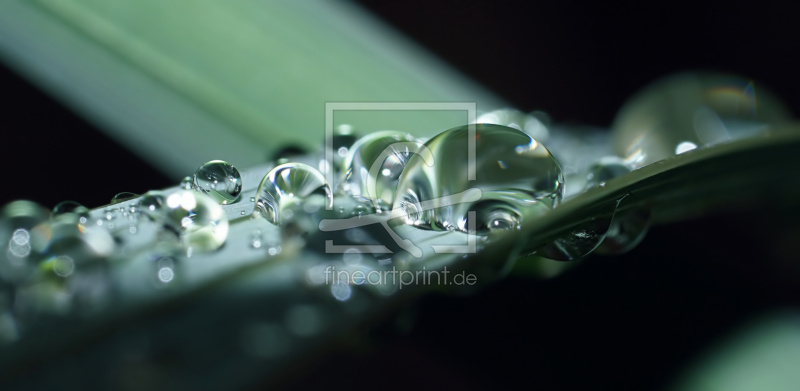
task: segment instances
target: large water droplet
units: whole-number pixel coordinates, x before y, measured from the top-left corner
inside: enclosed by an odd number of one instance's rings
[[[419,150],[422,144],[406,133],[393,131],[383,131],[370,134],[355,142],[346,157],[344,163],[344,176],[341,182],[341,189],[351,195],[372,200],[377,209],[382,205],[391,205],[397,189],[397,183],[402,172],[409,159]],[[432,159],[429,149],[424,149],[420,153],[427,153],[427,160]]]
[[[225,161],[215,160],[204,164],[194,173],[193,182],[196,189],[204,192],[221,204],[228,204],[237,200],[242,190],[242,178],[238,170],[233,166]]]
[[[332,205],[332,193],[330,187],[322,173],[312,167],[302,163],[287,163],[278,166],[271,170],[262,180],[257,192],[256,208],[262,216],[274,224],[283,224],[288,216],[283,216],[284,211],[297,209],[302,210],[304,202],[321,202],[329,209]]]
[[[647,87],[629,100],[619,112],[612,126],[615,152],[637,168],[677,154],[690,145],[701,147],[751,136],[769,130],[769,125],[787,121],[790,117],[784,106],[776,97],[759,85],[757,93],[754,83],[750,80],[735,76],[709,73],[686,73],[672,76],[658,81]]]
[[[406,223],[438,230],[450,230],[471,231],[470,226],[474,226],[479,233],[486,233],[491,230],[517,227],[524,223],[520,217],[524,215],[538,215],[555,207],[563,197],[563,177],[558,163],[545,147],[520,130],[498,125],[480,124],[474,125],[474,134],[470,134],[470,126],[462,126],[445,131],[425,143],[424,147],[432,151],[432,159],[426,160],[424,155],[418,154],[410,159],[400,179],[391,218],[406,215]],[[469,211],[475,211],[477,222],[469,222]]]
[[[187,251],[198,252],[204,252],[216,250],[224,244],[228,234],[229,224],[227,216],[221,206],[208,196],[200,192],[189,190],[179,190],[167,196],[165,201],[166,213],[165,225],[180,235],[182,245]]]

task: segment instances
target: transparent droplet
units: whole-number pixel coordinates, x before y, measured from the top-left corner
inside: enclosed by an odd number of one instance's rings
[[[274,224],[280,224],[289,217],[282,214],[293,209],[302,210],[302,204],[316,199],[328,208],[332,207],[332,195],[330,187],[325,178],[320,172],[312,167],[302,163],[287,163],[278,166],[271,170],[262,180],[257,192],[256,208],[262,216]]]
[[[74,272],[75,268],[75,262],[71,257],[62,255],[60,256],[54,257],[47,262],[52,262],[52,269],[54,273],[60,277],[68,277]]]
[[[155,191],[151,191],[142,196],[138,202],[137,209],[152,219],[160,219],[165,214],[164,207],[166,197],[163,193]]]
[[[204,164],[195,172],[193,182],[196,189],[204,192],[221,204],[228,204],[237,200],[242,190],[242,178],[238,170],[229,163],[215,159]]]
[[[549,136],[549,131],[543,121],[536,115],[530,115],[515,109],[501,109],[482,114],[477,119],[477,123],[502,125],[523,131],[539,142],[546,142]],[[534,114],[546,115],[540,111]]]
[[[397,188],[398,181],[408,160],[418,151],[423,144],[417,141],[410,135],[406,133],[393,131],[383,131],[370,134],[356,141],[350,149],[344,160],[344,173],[340,186],[345,193],[370,200],[376,203],[379,199],[385,204],[392,204]],[[423,153],[429,151],[424,149]]]
[[[251,235],[251,239],[250,243],[252,248],[257,249],[261,248],[263,244],[262,234],[260,230],[255,230]]]
[[[30,233],[25,229],[21,228],[16,230],[15,230],[12,235],[11,239],[15,244],[20,245],[24,245],[29,243],[30,239]]]
[[[597,247],[596,252],[601,254],[612,255],[616,255],[625,253],[636,247],[645,237],[650,225],[651,221],[650,213],[645,210],[633,210],[615,214],[606,236],[601,244]]]
[[[187,251],[198,252],[214,251],[224,244],[228,234],[229,225],[227,216],[222,207],[206,194],[190,190],[179,190],[167,196],[164,205],[166,214],[165,225],[179,235],[182,245]]]
[[[181,180],[180,184],[180,188],[184,189],[185,190],[190,190],[193,188],[194,184],[193,178],[190,176],[186,176]]]
[[[571,231],[545,246],[536,251],[536,254],[551,259],[561,261],[570,261],[582,258],[593,252],[605,238],[612,220],[610,214],[593,218],[576,226]]]
[[[133,199],[138,197],[139,195],[134,193],[128,192],[121,192],[112,197],[110,204],[115,204]]]
[[[170,284],[174,282],[176,274],[176,266],[177,264],[174,258],[167,256],[163,256],[156,259],[154,263],[155,275],[155,282],[157,287]]]
[[[683,143],[690,143],[699,148],[724,142],[753,136],[769,131],[771,126],[791,119],[782,102],[760,85],[756,85],[752,80],[731,75],[708,73],[683,73],[659,80],[645,88],[628,101],[618,113],[612,126],[613,143],[615,152],[636,168],[673,156],[684,150],[690,144],[683,144],[684,148],[677,148]]]
[[[607,181],[625,174],[632,170],[632,166],[628,164],[621,158],[614,156],[606,156],[599,160],[590,167],[586,177],[585,189],[588,189],[604,185]]]
[[[437,230],[457,230],[469,233],[471,225],[479,233],[487,233],[494,228],[502,229],[523,224],[522,216],[536,216],[552,209],[559,203],[563,195],[563,177],[558,163],[545,147],[520,130],[498,125],[479,124],[474,126],[474,135],[470,135],[470,126],[457,127],[444,132],[426,142],[425,147],[432,153],[428,158],[423,154],[416,154],[409,161],[400,179],[391,218],[405,217],[406,222],[421,227]],[[469,211],[475,211],[476,222],[469,222]]]
[[[24,200],[18,200],[6,204],[0,211],[0,232],[7,230],[8,235],[18,228],[23,228],[29,230],[35,226],[47,220],[50,216],[51,212],[35,202]]]
[[[69,213],[57,216],[48,223],[38,225],[30,231],[32,249],[44,259],[50,258],[54,259],[65,256],[73,260],[75,264],[87,264],[101,261],[111,256],[116,249],[116,243],[106,226],[99,226],[95,224],[82,224],[78,215]]]
[[[88,219],[89,215],[89,209],[82,205],[76,202],[72,201],[63,201],[56,205],[53,210],[51,216],[54,217],[69,213],[74,213],[80,216]]]

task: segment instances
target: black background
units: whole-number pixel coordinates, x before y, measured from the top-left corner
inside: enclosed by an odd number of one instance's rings
[[[798,229],[792,212],[726,213],[652,229],[643,243],[631,253],[615,257],[592,257],[570,273],[547,282],[509,277],[469,297],[426,296],[406,311],[417,315],[411,331],[394,332],[390,324],[378,325],[372,333],[358,336],[361,348],[329,356],[292,384],[306,386],[374,386],[394,388],[451,386],[468,389],[519,383],[535,389],[655,389],[669,384],[680,371],[707,348],[758,314],[799,304],[796,261]],[[684,70],[716,70],[740,74],[777,93],[796,114],[800,108],[800,62],[796,53],[800,32],[794,10],[779,2],[625,2],[613,3],[582,1],[516,3],[507,1],[477,2],[407,0],[400,2],[361,2],[366,8],[522,110],[546,109],[557,122],[572,121],[608,127],[620,105],[635,91],[659,77]],[[174,184],[170,180],[5,68],[0,73],[2,128],[0,167],[5,168],[0,203],[27,198],[51,207],[66,197],[89,206],[105,205],[117,191],[141,192]]]

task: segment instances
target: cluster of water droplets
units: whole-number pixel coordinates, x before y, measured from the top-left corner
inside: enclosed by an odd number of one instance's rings
[[[287,154],[253,177],[248,170],[244,175],[228,162],[216,160],[204,164],[174,188],[142,194],[120,193],[107,206],[91,210],[73,201],[62,202],[50,210],[29,201],[8,203],[0,212],[0,341],[12,340],[24,324],[46,314],[72,312],[93,313],[114,301],[115,289],[108,275],[111,267],[143,254],[149,264],[148,284],[161,288],[174,286],[195,257],[225,251],[233,224],[248,224],[245,238],[232,251],[243,251],[269,258],[297,256],[300,250],[310,260],[303,279],[308,285],[325,289],[338,301],[356,302],[365,288],[383,296],[399,289],[397,283],[370,284],[370,273],[396,268],[409,268],[421,259],[430,260],[444,254],[476,252],[505,235],[521,232],[571,197],[620,184],[628,173],[656,160],[767,130],[786,116],[779,103],[762,91],[757,108],[753,84],[714,75],[683,75],[655,85],[633,99],[618,115],[611,137],[616,150],[593,155],[591,161],[566,147],[571,136],[550,124],[546,115],[506,109],[482,114],[477,123],[451,128],[429,139],[419,139],[403,131],[381,131],[359,137],[351,127],[337,126],[332,142],[322,153]],[[601,206],[589,217],[546,245],[528,249],[521,237],[519,247],[547,258],[573,261],[593,252],[616,254],[631,250],[642,240],[650,224],[650,211],[627,206],[625,196]],[[356,279],[329,281],[331,270],[345,271]]]

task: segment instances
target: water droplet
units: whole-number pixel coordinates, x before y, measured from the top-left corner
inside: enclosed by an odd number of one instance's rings
[[[229,225],[227,216],[221,206],[206,194],[190,190],[179,190],[167,196],[165,201],[166,213],[164,224],[179,235],[184,248],[193,252],[202,251],[214,251],[224,244],[228,234]]]
[[[237,200],[242,190],[242,178],[238,170],[233,166],[225,161],[215,160],[204,164],[195,172],[193,183],[196,189],[204,192],[221,204],[228,204]]]
[[[262,234],[260,230],[255,230],[251,235],[251,247],[255,249],[258,249],[262,247]]]
[[[71,257],[62,255],[53,258],[48,262],[52,262],[52,269],[54,273],[60,277],[68,277],[74,272],[75,268],[75,262]]]
[[[428,141],[420,151],[428,149],[432,155],[416,154],[410,159],[399,181],[397,195],[391,215],[392,219],[406,215],[406,222],[420,227],[441,230],[456,229],[463,232],[469,232],[472,225],[478,233],[485,234],[494,229],[523,225],[522,216],[535,216],[550,210],[559,203],[563,195],[563,176],[558,163],[545,147],[521,131],[500,125],[479,124],[474,126],[474,135],[470,134],[470,126],[462,126],[445,131]],[[469,211],[475,211],[476,222],[469,222]],[[503,165],[498,165],[498,160],[503,160]]]
[[[645,237],[651,222],[650,213],[645,210],[633,210],[615,214],[606,236],[604,240],[596,250],[597,253],[609,255],[616,255],[625,253],[636,247]]]
[[[4,234],[10,234],[14,229],[21,228],[29,230],[35,226],[47,220],[51,215],[50,211],[35,202],[24,200],[18,200],[6,204],[0,211],[0,232],[7,230]]]
[[[345,301],[349,300],[352,294],[352,289],[350,285],[345,283],[337,283],[330,286],[331,293],[334,298],[339,301]]]
[[[133,199],[139,197],[139,195],[134,193],[128,192],[121,192],[112,197],[110,204],[115,204]]]
[[[769,130],[769,126],[790,120],[790,116],[782,103],[770,92],[759,85],[757,100],[754,82],[750,80],[730,75],[707,73],[683,73],[662,79],[646,87],[627,102],[617,115],[612,127],[613,141],[615,152],[637,168],[675,155],[686,148],[678,149],[679,144],[687,142],[693,144],[699,148],[727,141],[750,137]]]
[[[268,161],[278,161],[288,159],[307,154],[305,148],[295,145],[288,145],[278,150],[278,151],[268,158]]]
[[[165,285],[169,284],[173,282],[175,278],[176,264],[175,260],[171,257],[167,256],[162,256],[157,259],[154,263],[155,269],[155,276],[156,286],[161,285]]]
[[[344,160],[344,173],[339,185],[343,191],[351,195],[375,201],[381,200],[386,204],[392,204],[397,188],[397,184],[405,166],[410,158],[418,151],[423,144],[417,141],[410,135],[406,133],[393,131],[383,131],[370,134],[355,142]]]
[[[697,145],[694,143],[689,141],[685,141],[680,143],[676,146],[675,153],[676,155],[684,153],[697,148]]]
[[[523,131],[539,142],[547,141],[549,136],[549,132],[544,122],[535,115],[529,115],[514,109],[500,109],[480,115],[477,119],[477,123],[502,125]],[[542,117],[547,115],[542,112],[535,112]]]
[[[189,176],[185,176],[181,181],[180,184],[180,188],[181,188],[185,190],[190,190],[193,188],[194,184],[193,178]]]
[[[284,212],[288,212],[293,208],[302,208],[303,202],[321,202],[329,208],[332,206],[332,195],[330,187],[325,178],[321,173],[312,167],[302,163],[288,163],[277,166],[264,177],[257,191],[258,197],[256,203],[256,208],[262,216],[274,224],[282,224],[284,219],[288,220],[288,216],[283,216]]]
[[[619,157],[613,156],[607,156],[602,158],[592,165],[589,168],[586,178],[584,189],[589,189],[595,187],[603,187],[607,181],[625,174],[631,171],[632,167]]]
[[[41,224],[31,230],[31,244],[35,252],[42,255],[42,258],[56,258],[60,256],[69,256],[76,264],[84,264],[96,262],[108,258],[116,249],[116,244],[110,232],[106,229],[109,224],[99,225],[84,225],[79,223],[80,219],[78,215],[67,213],[58,216],[46,224]]]
[[[138,202],[137,209],[152,219],[158,219],[162,217],[164,213],[163,206],[165,202],[165,195],[160,192],[152,191],[145,194]]]
[[[89,209],[82,205],[76,202],[72,201],[63,201],[56,205],[53,210],[51,216],[54,218],[60,215],[68,213],[74,213],[80,216],[88,219],[89,215]]]
[[[537,254],[546,258],[562,261],[569,261],[579,259],[589,254],[597,248],[607,235],[611,221],[611,214],[594,218],[589,221],[583,222],[564,235],[549,244],[544,246],[536,251]]]
[[[25,245],[29,243],[30,237],[30,233],[25,229],[21,228],[14,231],[12,235],[11,239],[15,244],[20,245]]]

